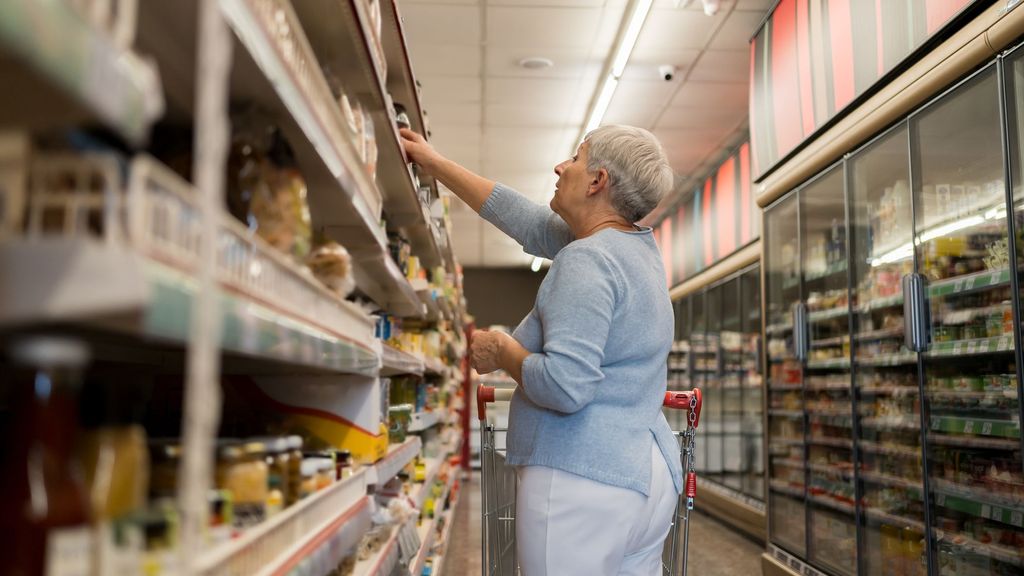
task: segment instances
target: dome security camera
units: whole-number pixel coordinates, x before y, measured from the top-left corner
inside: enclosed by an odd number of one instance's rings
[[[676,66],[668,64],[658,66],[658,73],[662,80],[667,82],[671,81],[675,78],[677,71]]]

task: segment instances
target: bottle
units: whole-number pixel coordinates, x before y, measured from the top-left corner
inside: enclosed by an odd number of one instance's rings
[[[144,403],[145,386],[138,382],[91,381],[86,383],[83,395],[82,421],[84,430],[79,456],[84,473],[85,484],[93,516],[95,544],[95,574],[118,574],[137,566],[142,549],[143,534],[139,525],[131,518],[145,507],[149,485],[150,461],[146,432],[140,423],[142,418],[141,407]]]
[[[0,481],[7,506],[4,514],[0,515],[0,529],[8,539],[7,553],[0,554],[0,573],[9,576],[86,576],[90,574],[93,539],[89,526],[90,510],[73,447],[78,430],[76,397],[89,356],[88,348],[80,341],[64,338],[36,336],[19,341],[10,350],[12,360],[19,367],[15,375],[16,419],[13,437],[20,441],[9,443],[9,451],[0,473]]]

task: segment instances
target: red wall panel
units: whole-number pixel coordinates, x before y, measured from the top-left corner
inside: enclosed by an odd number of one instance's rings
[[[802,139],[799,73],[796,26],[796,0],[782,0],[778,5],[773,16],[774,33],[771,37],[771,70],[772,104],[777,145],[780,150],[789,150],[796,146]]]

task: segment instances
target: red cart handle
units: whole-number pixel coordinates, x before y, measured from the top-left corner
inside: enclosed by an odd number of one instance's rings
[[[702,406],[702,393],[699,388],[695,388],[690,391],[667,391],[664,396],[663,407],[673,409],[684,410],[688,412],[692,411],[693,415],[692,428],[696,429],[699,423]]]
[[[511,399],[514,389],[503,388],[498,390],[494,387],[481,385],[477,389],[477,398],[478,420],[483,421],[486,417],[486,404],[498,401],[507,401]]]

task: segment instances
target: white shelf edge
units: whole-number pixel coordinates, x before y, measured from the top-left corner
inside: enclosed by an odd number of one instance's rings
[[[369,468],[367,475],[367,484],[381,486],[390,481],[409,462],[418,455],[422,446],[421,439],[417,436],[410,436],[404,443],[390,448],[387,455]]]
[[[351,492],[350,505],[338,511],[279,554],[268,566],[277,566],[287,561],[295,551],[295,546],[299,549],[336,520],[361,506],[366,505],[366,471],[365,467],[351,477],[341,481],[304,499],[271,518],[247,531],[243,536],[203,552],[198,561],[198,571],[202,574],[218,573],[218,569],[238,555],[248,553],[265,538],[273,538],[272,532],[340,492]]]

